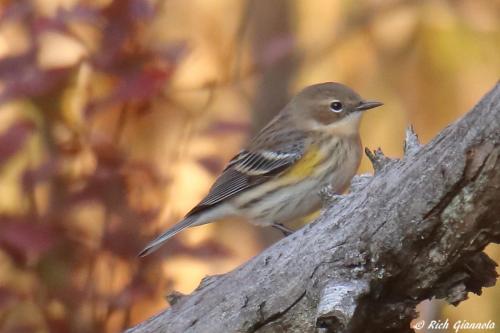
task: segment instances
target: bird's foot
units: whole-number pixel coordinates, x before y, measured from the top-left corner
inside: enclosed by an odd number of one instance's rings
[[[276,223],[272,225],[272,227],[277,229],[281,231],[285,237],[295,232],[296,231],[289,228],[280,223]]]

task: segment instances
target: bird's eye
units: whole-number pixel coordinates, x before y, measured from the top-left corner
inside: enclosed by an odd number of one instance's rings
[[[330,110],[336,113],[338,113],[342,111],[343,107],[342,103],[338,101],[335,101],[330,104]]]

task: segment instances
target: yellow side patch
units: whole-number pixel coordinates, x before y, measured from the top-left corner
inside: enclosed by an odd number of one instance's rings
[[[282,178],[285,182],[292,181],[300,180],[312,175],[315,168],[324,158],[324,154],[315,146],[311,146],[306,154],[287,171],[283,174]]]

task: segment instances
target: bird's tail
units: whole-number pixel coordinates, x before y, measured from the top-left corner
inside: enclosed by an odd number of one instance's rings
[[[139,254],[140,258],[150,254],[156,250],[166,241],[184,229],[194,225],[198,221],[198,216],[194,215],[193,216],[189,216],[184,219],[171,228],[166,231],[162,234],[149,243]]]

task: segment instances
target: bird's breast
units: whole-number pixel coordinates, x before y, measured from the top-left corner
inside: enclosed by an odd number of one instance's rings
[[[325,155],[327,156],[324,168],[317,171],[323,175],[323,179],[322,183],[331,185],[333,190],[338,193],[342,193],[349,184],[351,179],[356,173],[361,160],[361,145],[359,137],[350,136],[352,137],[337,137],[330,140],[329,144],[325,145]]]

